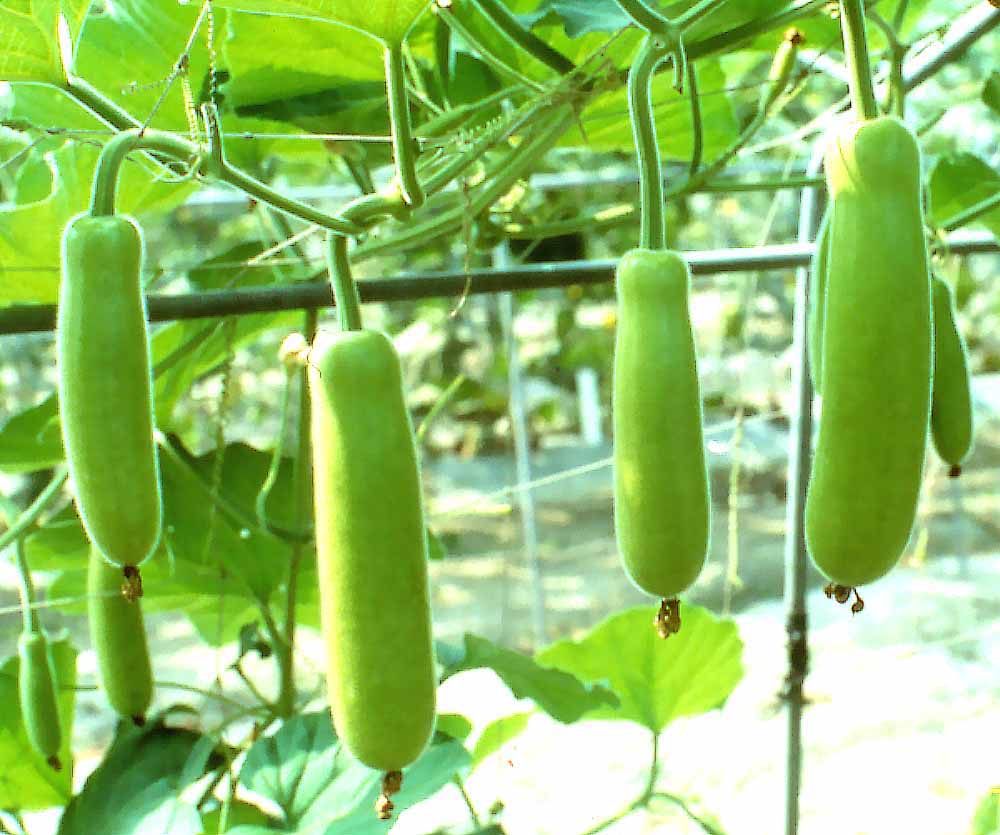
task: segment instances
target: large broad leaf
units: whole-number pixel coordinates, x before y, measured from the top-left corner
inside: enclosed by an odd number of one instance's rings
[[[374,804],[380,792],[381,774],[362,765],[351,756],[335,737],[328,712],[306,714],[293,718],[272,736],[259,740],[249,752],[241,774],[241,784],[280,808],[284,819],[276,829],[257,825],[239,826],[231,830],[232,835],[260,835],[277,831],[303,835],[382,835],[387,827],[375,817]],[[415,764],[405,770],[401,792],[392,798],[398,812],[433,795],[469,764],[469,755],[460,743],[450,740],[434,742]]]
[[[1000,835],[1000,785],[981,800],[977,806],[972,823],[971,835]]]
[[[0,306],[20,302],[49,303],[56,301],[58,294],[60,263],[59,259],[62,231],[69,219],[87,206],[99,148],[89,144],[65,141],[57,149],[30,154],[18,174],[17,189],[18,205],[0,210]],[[153,208],[169,208],[182,202],[195,186],[187,183],[176,184],[157,181],[148,162],[135,157],[122,168],[122,177],[118,190],[120,212],[138,214]]]
[[[363,3],[356,0],[215,0],[215,5],[225,8],[315,19],[342,24],[366,33],[390,45],[401,44],[412,26],[421,13],[431,5],[429,0],[369,0]]]
[[[122,722],[115,740],[101,764],[88,779],[80,793],[68,805],[60,822],[58,835],[93,835],[97,833],[114,833],[118,835],[200,835],[202,828],[197,808],[189,801],[181,799],[183,790],[209,771],[215,742],[192,731],[165,727],[161,721],[154,721],[141,730]]]
[[[445,671],[448,676],[461,671],[482,668],[492,669],[506,684],[517,698],[530,698],[544,711],[558,721],[568,723],[576,721],[587,713],[603,706],[615,706],[615,695],[602,686],[587,686],[571,673],[542,667],[530,657],[501,647],[484,638],[467,633],[464,638],[464,655]]]
[[[958,153],[942,157],[934,167],[930,180],[930,208],[934,224],[943,224],[960,213],[1000,192],[1000,174],[984,161],[974,155],[966,153]],[[989,229],[995,235],[1000,237],[1000,206],[976,221]]]
[[[676,718],[700,714],[721,706],[744,675],[741,661],[742,645],[735,622],[720,620],[703,608],[684,603],[680,633],[665,640],[658,637],[653,624],[655,609],[644,607],[631,609],[605,620],[579,641],[560,641],[538,653],[539,662],[571,673],[584,681],[606,683],[620,698],[619,708],[604,706],[590,712],[589,718],[631,720],[658,733]]]
[[[473,753],[473,763],[478,766],[485,759],[521,734],[526,728],[531,717],[532,713],[524,712],[499,718],[487,725],[477,740]]]
[[[70,40],[74,39],[90,4],[90,0],[0,0],[0,81],[28,81],[60,84],[65,81],[59,36],[59,19],[62,15],[68,24]]]
[[[196,459],[179,450],[180,460],[161,454],[161,475],[164,503],[164,534],[160,550],[142,566],[145,608],[150,611],[179,611],[187,615],[204,640],[215,646],[237,639],[241,627],[259,617],[258,601],[269,599],[287,578],[291,547],[257,527],[252,504],[269,465],[269,456],[242,444],[226,448],[219,490],[230,512],[221,511],[210,498],[214,452]],[[27,539],[27,554],[35,570],[60,572],[50,592],[57,598],[75,601],[64,606],[65,610],[82,612],[86,587],[87,539],[73,506],[66,507]],[[284,461],[267,511],[275,524],[291,525],[291,461]],[[304,592],[314,585],[315,562],[307,550],[301,563],[299,582]],[[302,621],[310,625],[318,622],[318,602],[303,593]]]
[[[67,639],[51,641],[51,653],[56,679],[62,735],[62,746],[59,755],[63,768],[55,772],[29,744],[22,720],[18,694],[19,659],[15,656],[7,658],[0,666],[0,776],[0,808],[27,811],[64,805],[72,795],[72,779],[73,765],[71,744],[75,699],[76,673],[76,649]]]
[[[584,145],[594,150],[629,150],[633,148],[633,139],[628,116],[626,90],[621,88],[596,97],[583,111],[581,118],[582,131],[572,130],[562,139],[562,144],[574,146]],[[657,135],[661,152],[665,158],[690,159],[693,144],[691,111],[689,98],[672,87],[672,73],[659,73],[653,80],[652,91]],[[710,159],[729,146],[738,133],[739,126],[728,96],[716,94],[726,88],[726,80],[717,60],[707,59],[698,62],[699,89],[705,95],[701,98],[704,150],[706,158]]]
[[[11,474],[31,472],[52,467],[64,458],[56,399],[54,394],[39,404],[11,417],[0,429],[0,470]]]
[[[378,42],[363,34],[317,21],[233,14],[223,49],[226,67],[232,77],[224,86],[227,108],[238,108],[313,95],[363,82],[376,86],[381,93],[383,108],[385,103],[383,57]],[[294,41],[294,50],[287,48]]]

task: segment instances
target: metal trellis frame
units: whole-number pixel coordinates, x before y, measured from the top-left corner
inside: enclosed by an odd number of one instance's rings
[[[523,291],[613,282],[616,259],[604,259],[445,272],[408,273],[392,278],[358,280],[361,302],[385,302],[513,291]],[[309,281],[296,284],[172,295],[153,294],[146,297],[150,322],[158,322],[334,307],[329,283]],[[813,250],[811,242],[758,247],[685,252],[694,276],[710,276],[714,274],[793,269],[809,265]],[[50,331],[55,327],[56,305],[16,305],[0,309],[0,335]],[[955,233],[945,241],[944,248],[952,254],[1000,253],[1000,242],[987,233]]]

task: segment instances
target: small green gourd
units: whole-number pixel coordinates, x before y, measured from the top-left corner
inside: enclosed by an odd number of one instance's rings
[[[18,679],[19,691],[19,701],[23,723],[30,745],[45,758],[53,769],[61,770],[61,763],[58,755],[62,742],[61,726],[55,684],[55,675],[51,659],[48,641],[44,633],[40,630],[31,632],[23,632],[18,639],[19,671]]]
[[[966,346],[956,323],[953,295],[950,286],[938,276],[933,276],[934,341],[934,375],[931,417],[932,438],[936,451],[943,461],[950,465],[950,476],[957,477],[962,473],[962,465],[970,453],[973,439],[973,415],[970,376]]]
[[[142,725],[153,696],[152,670],[141,605],[139,599],[129,600],[122,592],[123,572],[110,565],[93,546],[90,551],[88,571],[88,618],[91,641],[95,652],[100,682],[109,704],[121,716],[128,717],[137,725]]]

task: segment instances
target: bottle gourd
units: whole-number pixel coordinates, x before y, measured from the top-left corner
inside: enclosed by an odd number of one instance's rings
[[[637,249],[624,254],[616,273],[618,312],[614,361],[613,400],[614,456],[614,513],[617,542],[627,574],[640,589],[669,601],[692,584],[702,569],[709,545],[710,507],[707,470],[703,443],[702,408],[695,348],[688,308],[690,273],[686,262],[677,252]]]
[[[435,722],[436,685],[428,588],[426,543],[420,480],[413,431],[404,398],[399,360],[390,338],[379,331],[361,330],[318,335],[309,356],[317,555],[322,627],[327,653],[328,693],[336,732],[351,753],[367,766],[394,775],[418,758],[430,739]]]
[[[88,537],[108,561],[122,567],[140,565],[157,547],[161,522],[161,502],[156,451],[154,444],[149,343],[140,280],[143,247],[140,230],[134,222],[123,216],[92,216],[84,214],[73,218],[64,231],[62,245],[62,275],[57,322],[57,350],[59,409],[67,461],[74,484],[77,508]]]
[[[832,206],[822,330],[822,414],[806,505],[806,539],[812,559],[823,574],[844,591],[869,583],[886,574],[899,559],[909,537],[916,511],[929,425],[931,396],[931,325],[930,282],[921,203],[920,154],[915,137],[903,123],[889,116],[851,125],[838,131],[827,149],[825,165]]]
[[[54,770],[61,770],[61,763],[58,755],[62,744],[61,726],[55,684],[55,676],[47,636],[40,630],[22,632],[18,639],[19,673],[18,677],[19,701],[23,723],[29,742],[34,749],[43,756]]]
[[[962,465],[971,450],[973,435],[973,417],[968,359],[964,341],[957,327],[952,292],[948,284],[935,275],[932,280],[934,321],[934,374],[931,419],[932,439],[936,450],[941,459],[950,465],[950,476],[955,477],[961,474]]]
[[[137,725],[142,725],[153,696],[152,672],[147,640],[140,600],[128,600],[122,593],[122,572],[109,564],[93,546],[89,555],[88,577],[88,619],[91,641],[95,651],[100,682],[109,703],[120,716],[128,717]]]

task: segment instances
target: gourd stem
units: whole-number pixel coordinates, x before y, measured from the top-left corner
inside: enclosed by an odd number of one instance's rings
[[[872,120],[880,114],[874,92],[869,52],[866,38],[863,0],[840,0],[840,13],[845,51],[849,72],[849,83],[851,100],[857,117],[861,120]]]
[[[129,154],[137,150],[154,151],[180,161],[190,161],[199,157],[199,149],[195,144],[168,133],[149,129],[132,128],[115,135],[104,145],[98,160],[93,182],[90,211],[93,216],[109,216],[115,214],[116,191],[123,163]]]
[[[945,231],[952,231],[975,221],[1000,207],[1000,191],[947,219],[940,227]]]
[[[664,16],[659,11],[648,6],[644,0],[616,0],[617,4],[636,25],[649,33],[660,34],[671,28],[671,21]]]
[[[68,472],[65,466],[61,466],[55,472],[50,482],[29,507],[22,512],[15,521],[9,523],[9,527],[0,537],[0,552],[21,538],[26,531],[36,522],[39,517],[58,494],[68,477]]]
[[[141,123],[128,112],[83,79],[71,76],[66,79],[64,88],[76,101],[104,122],[120,131],[141,127]]]
[[[647,36],[639,50],[630,69],[628,80],[628,96],[629,112],[638,159],[640,187],[640,247],[650,249],[664,249],[666,245],[666,234],[664,210],[664,191],[651,92],[652,75],[665,56],[653,36]]]
[[[216,107],[211,103],[202,104],[202,113],[208,133],[208,162],[206,166],[212,175],[276,209],[329,230],[349,235],[358,235],[364,231],[360,226],[339,217],[331,216],[306,204],[283,195],[229,163],[226,159]]]
[[[369,239],[356,247],[352,253],[355,262],[420,241],[422,245],[434,238],[460,228],[468,217],[476,217],[499,199],[547,153],[555,143],[573,124],[576,116],[570,108],[556,109],[558,116],[534,135],[520,143],[495,166],[488,170],[481,189],[470,193],[467,202],[422,221],[399,227],[391,237]]]
[[[34,634],[40,631],[37,615],[34,608],[36,599],[35,591],[32,580],[24,549],[24,540],[23,536],[15,540],[15,554],[16,564],[19,576],[19,588],[22,608],[23,630],[25,634]]]
[[[416,208],[423,204],[425,198],[416,174],[415,146],[412,131],[406,87],[403,50],[401,44],[386,45],[384,52],[385,75],[388,105],[388,111],[394,157],[401,191],[404,199],[409,206]]]
[[[536,36],[519,22],[506,6],[496,0],[471,0],[479,10],[508,40],[559,74],[565,75],[575,69],[574,63],[564,55]]]
[[[341,329],[345,331],[357,331],[362,329],[362,320],[360,302],[356,284],[353,278],[348,255],[346,238],[330,233],[327,238],[328,270]]]
[[[692,125],[692,151],[689,169],[690,174],[694,175],[700,167],[703,160],[704,144],[704,135],[702,117],[696,70],[694,61],[688,61],[686,79],[689,100]]]

